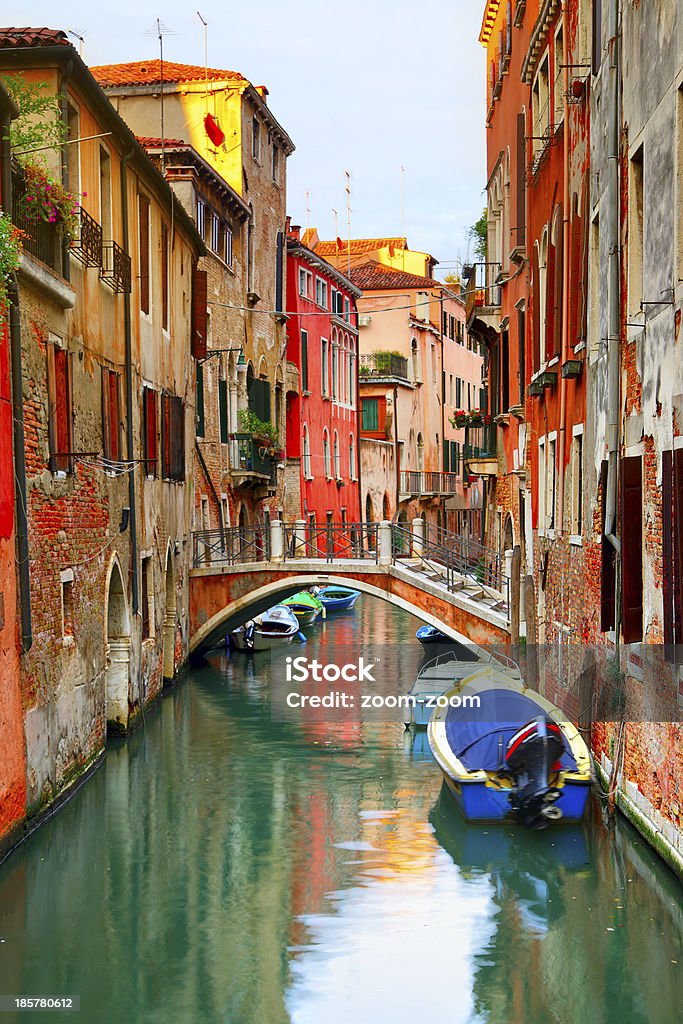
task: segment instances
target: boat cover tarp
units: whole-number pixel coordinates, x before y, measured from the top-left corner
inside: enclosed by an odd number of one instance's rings
[[[449,746],[468,771],[496,771],[504,768],[504,757],[509,740],[522,726],[544,714],[543,709],[530,697],[518,692],[502,688],[476,691],[480,701],[480,708],[462,707],[449,707],[446,719],[446,736]],[[562,770],[572,770],[576,768],[576,763],[563,736],[565,750],[560,760]]]

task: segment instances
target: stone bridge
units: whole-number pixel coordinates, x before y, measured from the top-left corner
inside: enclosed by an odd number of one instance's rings
[[[291,594],[314,585],[333,583],[350,587],[392,603],[435,626],[454,639],[476,645],[509,644],[510,638],[508,581],[498,556],[472,541],[414,520],[410,529],[386,522],[371,524],[326,524],[318,529],[301,521],[291,524],[272,522],[269,532],[256,528],[201,532],[193,535],[193,568],[190,573],[190,654],[217,643],[227,632]]]

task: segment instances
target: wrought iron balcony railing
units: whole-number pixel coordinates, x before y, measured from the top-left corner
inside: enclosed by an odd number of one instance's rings
[[[277,459],[270,455],[268,447],[258,442],[250,433],[232,433],[230,437],[230,471],[233,476],[258,476],[272,481],[275,477]]]
[[[395,377],[408,380],[408,359],[397,354],[388,352],[377,351],[369,354],[360,355],[359,372],[361,378],[374,377]]]
[[[33,216],[27,208],[26,193],[23,174],[20,170],[12,174],[12,221],[23,233],[22,246],[24,251],[40,261],[58,273],[62,274],[63,240],[63,232],[60,224],[47,222]]]
[[[500,283],[501,269],[501,264],[496,262],[489,262],[485,263],[476,263],[467,267],[463,268],[463,281],[465,290],[466,310],[466,317],[468,322],[477,309],[488,310],[498,309],[501,304],[501,287]]]
[[[435,495],[451,495],[456,493],[458,477],[457,473],[429,471],[401,471],[399,485],[401,494],[414,496]]]
[[[102,227],[83,208],[79,206],[78,213],[80,228],[78,237],[71,242],[70,249],[71,254],[85,267],[102,267],[103,255],[103,238]]]
[[[497,454],[496,435],[496,427],[493,423],[476,427],[466,426],[465,442],[463,449],[463,455],[465,459],[488,458],[495,458]]]
[[[115,241],[107,241],[102,243],[102,261],[100,273],[100,279],[116,293],[131,294],[131,258]]]

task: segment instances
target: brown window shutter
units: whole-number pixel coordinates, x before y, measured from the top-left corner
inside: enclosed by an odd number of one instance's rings
[[[541,361],[540,315],[540,278],[538,250],[534,245],[532,271],[532,293],[531,297],[532,307],[532,370],[535,374],[540,368]]]
[[[169,233],[166,225],[162,225],[161,232],[161,268],[162,280],[161,284],[162,310],[162,325],[163,329],[168,330],[169,324]]]
[[[641,456],[622,458],[622,626],[624,643],[638,642],[642,640],[643,630],[642,622],[643,614],[642,534],[642,463]]]
[[[601,468],[601,513],[602,517],[601,542],[601,623],[600,628],[603,633],[615,628],[615,565],[616,551],[605,535],[607,481],[608,475],[608,463],[604,461]]]
[[[118,374],[112,371],[109,374],[109,409],[110,447],[110,458],[114,461],[119,461],[121,456],[120,447],[120,420],[119,397],[119,385]]]
[[[560,204],[557,223],[559,228],[554,250],[555,255],[553,299],[553,328],[552,341],[553,347],[552,356],[560,355],[561,351],[563,288],[564,257],[563,242],[564,230],[562,206]]]
[[[553,242],[548,243],[546,274],[546,322],[544,343],[545,359],[552,358],[554,345],[555,329],[555,297],[556,275],[556,250]]]
[[[192,342],[191,349],[193,357],[197,359],[205,359],[207,354],[207,272],[195,267],[193,275],[192,320]]]
[[[150,210],[148,198],[140,194],[138,198],[139,218],[139,242],[140,298],[140,309],[147,315],[150,311],[150,255],[149,242]]]
[[[149,476],[156,476],[157,472],[157,417],[156,394],[152,388],[145,388],[143,404],[144,428],[144,443],[145,473]]]
[[[162,409],[162,477],[169,478],[171,474],[171,432],[172,428],[171,419],[171,396],[163,394],[161,399]]]
[[[673,598],[674,642],[678,644],[683,644],[683,449],[675,449],[673,456],[673,534],[672,541],[674,572],[672,582]]]
[[[70,467],[71,434],[70,371],[68,354],[65,349],[55,348],[54,354],[55,404],[56,411],[55,422],[55,442],[58,455],[55,461],[55,469],[66,472]]]
[[[516,198],[516,216],[517,224],[516,239],[513,240],[515,245],[524,246],[526,239],[525,197],[526,193],[526,163],[525,114],[520,112],[517,116],[517,144],[516,159],[517,163]]]
[[[673,588],[674,560],[673,525],[673,467],[672,452],[668,450],[662,452],[662,563],[663,623],[664,645],[672,645],[674,641]]]

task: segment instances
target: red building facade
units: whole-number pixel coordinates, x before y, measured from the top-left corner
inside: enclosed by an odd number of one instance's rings
[[[297,467],[301,506],[295,508],[288,502],[285,512],[305,519],[309,525],[318,527],[327,522],[360,522],[360,469],[358,435],[358,334],[356,302],[361,293],[347,278],[304,244],[298,227],[287,224],[287,359],[299,369],[300,391],[287,394],[287,457],[289,466]]]

